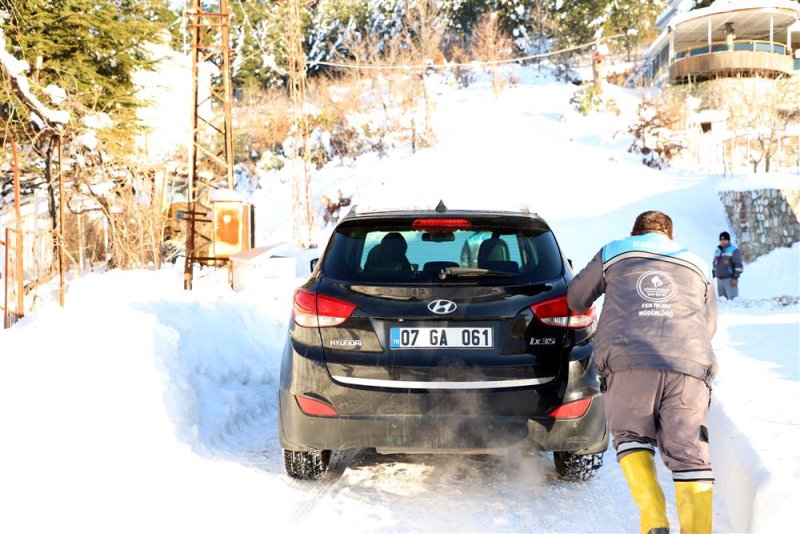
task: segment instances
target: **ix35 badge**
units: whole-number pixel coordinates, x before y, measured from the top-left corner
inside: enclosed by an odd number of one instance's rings
[[[430,302],[427,307],[432,312],[438,314],[448,314],[453,312],[457,309],[457,305],[453,302],[449,300],[443,299],[439,299]]]

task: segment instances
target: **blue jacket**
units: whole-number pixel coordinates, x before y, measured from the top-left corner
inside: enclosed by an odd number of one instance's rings
[[[741,253],[739,249],[730,243],[724,249],[719,246],[715,249],[715,253],[713,261],[713,273],[714,277],[722,279],[729,278],[737,278],[743,273],[743,265]]]
[[[655,232],[611,242],[603,247],[583,270],[571,281],[568,291],[569,308],[578,312],[585,312],[600,295],[606,294],[594,341],[595,362],[601,376],[623,369],[640,368],[668,369],[696,377],[709,383],[716,373],[718,364],[710,342],[716,330],[717,301],[715,292],[710,287],[711,280],[708,268],[700,258],[664,235]]]

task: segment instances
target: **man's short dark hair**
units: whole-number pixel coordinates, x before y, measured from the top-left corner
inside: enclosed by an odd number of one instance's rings
[[[660,232],[672,239],[673,226],[672,219],[664,213],[659,211],[647,211],[638,215],[636,219],[630,235],[641,235],[652,232]]]

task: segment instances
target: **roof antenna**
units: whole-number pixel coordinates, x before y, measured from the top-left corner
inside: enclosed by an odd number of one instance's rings
[[[440,201],[435,209],[436,212],[438,213],[442,213],[447,211],[447,208],[444,203],[443,200],[440,200]]]

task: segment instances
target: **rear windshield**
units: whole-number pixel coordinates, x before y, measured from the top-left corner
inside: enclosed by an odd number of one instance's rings
[[[453,267],[486,269],[499,275],[478,275],[469,272],[447,277],[445,283],[482,283],[489,281],[493,284],[537,283],[559,277],[562,272],[562,259],[552,232],[545,228],[502,226],[489,222],[482,224],[473,220],[470,229],[438,230],[412,229],[412,220],[388,222],[374,220],[339,226],[324,258],[324,269],[326,276],[343,281],[375,283],[441,284],[440,271]]]

